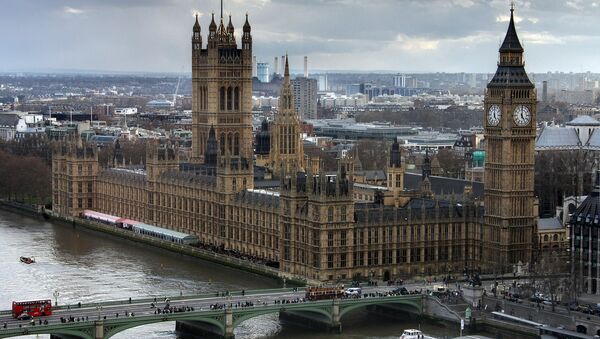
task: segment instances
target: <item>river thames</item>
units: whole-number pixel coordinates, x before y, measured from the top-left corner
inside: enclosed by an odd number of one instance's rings
[[[64,225],[55,224],[14,214],[0,210],[0,257],[3,263],[0,267],[0,309],[10,309],[12,301],[21,300],[44,299],[54,299],[54,293],[58,292],[58,304],[109,300],[184,294],[185,295],[230,290],[273,288],[279,286],[277,281],[257,275],[106,235]],[[315,338],[320,339],[343,338],[398,338],[404,329],[421,327],[428,335],[453,337],[458,335],[458,326],[426,323],[400,319],[389,320],[357,310],[342,319],[343,334],[329,334],[279,323],[277,314],[262,316],[245,321],[235,331],[236,338]],[[137,338],[176,338],[174,321],[134,328],[115,335],[114,339]],[[34,256],[36,264],[26,265],[19,261],[19,256]],[[37,338],[35,335],[21,338]],[[45,339],[50,336],[38,336]]]

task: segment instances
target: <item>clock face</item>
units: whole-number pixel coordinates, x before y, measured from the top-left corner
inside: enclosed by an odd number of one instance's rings
[[[496,126],[499,124],[501,117],[501,110],[499,106],[494,104],[495,105],[490,106],[489,110],[488,111],[488,115],[487,120],[488,118],[488,124],[491,126]]]
[[[519,126],[525,126],[529,124],[531,119],[531,113],[528,107],[527,107],[523,105],[518,105],[515,110],[513,114],[513,116],[515,123]]]

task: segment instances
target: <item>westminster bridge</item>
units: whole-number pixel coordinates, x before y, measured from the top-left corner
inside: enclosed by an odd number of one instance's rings
[[[234,328],[248,319],[267,314],[278,313],[281,319],[309,324],[335,332],[341,332],[342,328],[341,321],[344,315],[359,308],[381,309],[418,314],[424,314],[424,300],[431,297],[421,294],[395,295],[390,293],[391,287],[373,287],[363,287],[363,296],[359,298],[349,298],[315,301],[304,301],[305,292],[304,288],[296,288],[227,292],[209,295],[181,296],[160,299],[152,298],[85,304],[63,305],[54,308],[52,316],[38,318],[33,321],[14,320],[9,310],[0,312],[0,339],[24,335],[50,334],[52,338],[72,339],[76,338],[89,339],[107,339],[118,333],[131,328],[159,322],[176,321],[176,331],[184,333],[203,334],[229,339],[234,338]],[[167,303],[169,307],[165,313]]]

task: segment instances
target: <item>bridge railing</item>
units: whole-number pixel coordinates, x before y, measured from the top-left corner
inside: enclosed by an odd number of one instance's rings
[[[196,299],[221,298],[226,301],[227,296],[242,296],[242,290],[230,291],[223,291],[208,293],[189,295],[170,296],[166,295],[149,296],[149,297],[133,299],[133,297],[129,303],[129,299],[119,300],[114,300],[95,302],[81,302],[81,306],[77,303],[71,301],[67,304],[62,304],[58,306],[54,305],[52,309],[59,310],[85,308],[93,308],[101,306],[113,306],[133,304],[148,304],[156,302],[164,302],[166,298],[172,301],[191,300]],[[271,289],[244,290],[244,295],[248,296],[252,296],[275,293],[293,292],[295,288],[275,288]],[[12,310],[2,310],[0,314],[4,315],[11,314]],[[304,287],[297,287],[296,291],[305,291]],[[221,293],[225,293],[224,297]]]

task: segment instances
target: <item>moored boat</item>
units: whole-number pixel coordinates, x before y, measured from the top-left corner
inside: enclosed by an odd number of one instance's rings
[[[21,256],[20,259],[20,261],[26,264],[30,264],[35,263],[35,261],[34,257],[27,257]]]

